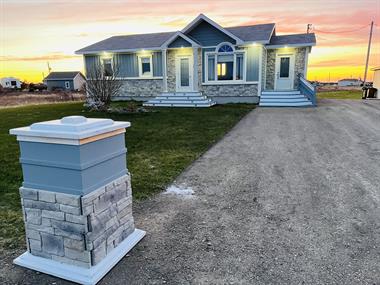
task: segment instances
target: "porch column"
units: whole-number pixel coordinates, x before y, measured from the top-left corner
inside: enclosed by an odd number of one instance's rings
[[[162,51],[162,58],[163,68],[162,72],[163,80],[163,92],[167,92],[167,50],[165,49],[163,50]]]
[[[193,47],[193,87],[194,91],[198,91],[199,88],[198,83],[199,85],[198,78],[198,47]]]

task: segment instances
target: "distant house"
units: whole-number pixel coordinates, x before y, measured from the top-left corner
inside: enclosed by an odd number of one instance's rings
[[[376,67],[372,69],[374,72],[373,83],[373,87],[377,89],[376,95],[375,96],[380,99],[380,66],[379,66],[377,67]]]
[[[357,79],[342,79],[338,81],[338,86],[343,87],[356,86],[360,86],[362,83],[362,81]]]
[[[1,79],[0,83],[3,88],[18,89],[22,88],[21,87],[21,81],[19,79],[12,77],[5,77]]]
[[[84,84],[86,80],[84,76],[81,72],[77,71],[72,71],[68,72],[51,72],[44,80],[44,81],[47,86],[47,90],[50,91],[54,90],[58,90],[77,91],[82,89]]]

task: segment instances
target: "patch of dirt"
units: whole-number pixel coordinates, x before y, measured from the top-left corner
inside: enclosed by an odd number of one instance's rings
[[[14,107],[16,106],[31,105],[44,104],[61,102],[80,101],[85,101],[85,94],[80,92],[12,92],[0,94],[0,108]]]

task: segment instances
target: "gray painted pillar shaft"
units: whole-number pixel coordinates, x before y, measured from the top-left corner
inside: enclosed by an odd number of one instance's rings
[[[162,54],[163,70],[163,92],[167,92],[167,50],[165,49],[163,51],[162,49]]]
[[[195,47],[193,49],[193,59],[194,63],[193,70],[193,87],[194,91],[198,91],[199,87],[198,89],[198,49],[199,48]]]

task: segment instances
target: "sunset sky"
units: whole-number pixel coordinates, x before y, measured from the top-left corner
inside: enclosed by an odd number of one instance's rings
[[[0,0],[1,9],[0,20],[0,77],[13,76],[27,81],[41,82],[43,74],[48,74],[47,61],[54,71],[84,70],[82,57],[74,54],[76,50],[111,36],[116,35],[180,30],[201,12],[224,27],[275,22],[277,34],[304,33],[308,23],[313,24],[317,38],[317,46],[313,48],[309,58],[309,72],[307,77],[311,80],[328,81],[330,76],[331,81],[348,77],[358,78],[363,76],[371,19],[375,22],[370,62],[370,67],[380,66],[380,0],[329,0],[257,1],[253,0],[227,1],[220,0],[214,1],[198,0],[158,1],[84,0],[78,1],[70,0]],[[374,72],[369,70],[369,80]]]

